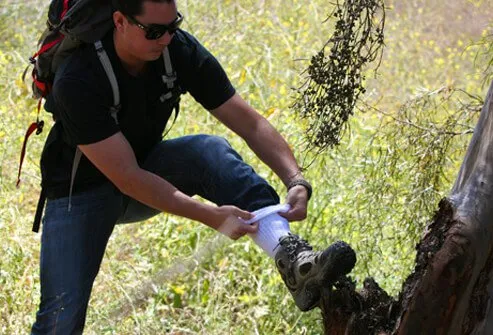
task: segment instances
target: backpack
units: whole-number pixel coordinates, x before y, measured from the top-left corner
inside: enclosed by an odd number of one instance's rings
[[[38,43],[40,49],[28,59],[33,66],[32,73],[32,86],[33,96],[38,99],[37,118],[27,129],[22,147],[16,186],[19,187],[22,166],[24,158],[28,139],[35,130],[37,135],[42,132],[45,122],[39,119],[42,100],[50,94],[57,69],[62,62],[82,44],[93,44],[111,85],[113,94],[113,106],[108,110],[118,124],[117,114],[120,109],[120,97],[118,83],[108,56],[102,45],[101,40],[105,34],[113,28],[113,22],[112,15],[114,10],[110,0],[51,0],[48,12],[47,27],[41,35]],[[164,48],[163,55],[165,73],[162,77],[164,82],[170,91],[164,98],[171,99],[175,96],[170,92],[182,93],[180,88],[175,84],[176,74],[173,70],[168,50]],[[38,232],[46,198],[45,191],[42,185],[41,194],[38,202],[32,231]],[[71,208],[71,199],[75,176],[82,154],[77,147],[72,167],[69,197],[69,212]],[[174,124],[179,112],[179,94],[173,105],[175,112]],[[24,78],[29,67],[24,71],[23,78]]]

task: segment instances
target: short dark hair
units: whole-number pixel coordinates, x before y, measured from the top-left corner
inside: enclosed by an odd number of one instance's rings
[[[174,0],[113,0],[113,5],[115,9],[121,12],[126,15],[133,16],[139,15],[142,14],[143,10],[143,3],[147,1],[153,2],[170,3],[176,1]]]

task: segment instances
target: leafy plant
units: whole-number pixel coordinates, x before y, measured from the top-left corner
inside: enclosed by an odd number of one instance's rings
[[[319,153],[328,148],[340,143],[342,132],[346,126],[360,95],[366,93],[363,86],[365,66],[376,60],[381,58],[384,42],[385,8],[383,0],[345,0],[341,4],[338,0],[333,11],[329,18],[335,18],[335,27],[332,35],[324,46],[317,54],[313,56],[306,72],[309,77],[300,90],[300,94],[295,103],[294,108],[302,117],[308,119],[309,123],[307,134],[308,145],[318,148]]]

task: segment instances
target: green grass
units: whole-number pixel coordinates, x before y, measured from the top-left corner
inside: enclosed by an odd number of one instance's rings
[[[161,215],[144,223],[120,226],[115,229],[93,291],[86,327],[87,334],[318,334],[322,332],[319,312],[300,313],[294,305],[271,261],[247,237],[233,243],[205,227],[173,216]],[[358,251],[358,263],[352,275],[360,284],[365,276],[372,276],[393,295],[398,293],[403,280],[412,269],[415,245],[438,200],[448,192],[458,170],[469,136],[455,137],[445,164],[445,174],[427,198],[431,206],[416,212],[410,200],[424,197],[414,186],[416,178],[415,152],[401,152],[395,167],[382,166],[381,154],[400,149],[375,131],[385,117],[371,110],[357,111],[340,147],[318,156],[306,174],[315,187],[307,221],[292,224],[292,230],[306,237],[314,246],[323,247],[338,238],[350,242]],[[185,28],[194,34],[217,56],[239,92],[278,128],[288,141],[301,161],[306,157],[303,148],[303,124],[290,109],[294,96],[293,91],[302,81],[300,74],[309,59],[324,43],[330,33],[330,25],[322,23],[330,9],[329,4],[318,0],[307,3],[298,0],[276,1],[187,1],[177,2],[186,19]],[[37,35],[44,25],[44,10],[34,1],[8,1],[0,10],[0,181],[0,235],[4,238],[0,248],[0,334],[26,334],[34,319],[39,299],[39,281],[38,277],[40,234],[31,233],[30,228],[39,190],[39,156],[47,132],[30,140],[21,189],[15,188],[18,158],[25,130],[35,117],[36,104],[19,78],[35,48]],[[454,86],[484,97],[487,87],[483,86],[486,61],[477,55],[485,46],[468,46],[493,32],[487,25],[493,6],[489,1],[449,1],[446,5],[422,1],[388,3],[384,58],[377,76],[368,75],[366,101],[393,116],[408,99],[444,86]],[[245,144],[187,97],[184,101],[181,114],[169,136],[205,132],[225,136],[244,157],[285,196],[281,183],[248,149]],[[429,141],[424,137],[413,142],[418,149]],[[443,120],[445,114],[437,113],[435,121]],[[395,125],[389,124],[387,130],[393,133]],[[405,128],[403,134],[414,134]]]

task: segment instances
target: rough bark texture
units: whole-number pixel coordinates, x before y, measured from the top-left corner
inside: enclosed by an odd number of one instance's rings
[[[418,245],[415,270],[407,279],[397,301],[388,296],[372,279],[365,280],[363,291],[356,292],[354,283],[347,279],[342,279],[334,288],[325,290],[320,306],[324,320],[325,334],[335,335],[344,334],[354,335],[387,334],[405,335],[438,334],[449,335],[464,334],[493,335],[493,309],[491,305],[493,294],[493,257],[492,253],[493,235],[493,82],[491,84],[482,112],[455,184],[449,197],[442,200],[431,224],[427,227],[422,239]]]

